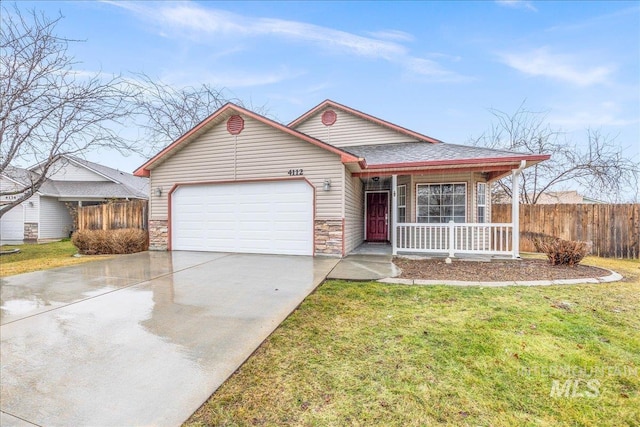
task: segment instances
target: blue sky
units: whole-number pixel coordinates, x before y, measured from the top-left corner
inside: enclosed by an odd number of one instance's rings
[[[489,107],[513,113],[524,100],[530,109],[548,111],[548,122],[565,131],[575,143],[585,143],[585,130],[590,127],[615,137],[627,156],[640,159],[640,4],[636,2],[531,2],[525,1],[423,2],[19,2],[20,9],[35,8],[53,17],[59,10],[65,17],[58,26],[58,35],[87,41],[71,46],[81,70],[111,73],[143,72],[176,86],[206,83],[228,89],[230,94],[256,106],[266,105],[274,119],[287,123],[327,98],[450,143],[464,143],[488,129],[491,119]],[[87,158],[131,172],[145,160],[135,155],[123,160],[119,153],[91,153]]]

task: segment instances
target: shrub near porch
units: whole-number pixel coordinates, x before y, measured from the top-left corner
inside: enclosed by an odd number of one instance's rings
[[[323,284],[191,418],[186,425],[377,425],[394,426],[417,425],[639,425],[640,353],[640,290],[638,261],[604,260],[590,257],[584,262],[616,270],[626,276],[623,282],[595,285],[496,288],[416,287],[334,281]],[[554,379],[561,385],[582,375],[553,371],[565,368],[597,372],[588,378],[599,381],[597,397],[585,397],[586,385],[582,382],[575,397],[551,396]]]

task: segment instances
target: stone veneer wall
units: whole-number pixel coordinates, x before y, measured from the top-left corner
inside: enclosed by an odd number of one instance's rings
[[[149,220],[149,250],[168,250],[168,220]]]
[[[314,228],[315,238],[315,251],[316,255],[333,255],[342,256],[343,242],[343,220],[315,220]]]
[[[317,255],[333,255],[342,256],[343,225],[342,220],[316,220],[314,225],[315,239],[315,251]],[[149,250],[167,250],[168,246],[168,220],[149,220]]]
[[[38,228],[39,224],[37,223],[24,223],[24,240],[27,241],[37,241],[39,236],[38,235]]]

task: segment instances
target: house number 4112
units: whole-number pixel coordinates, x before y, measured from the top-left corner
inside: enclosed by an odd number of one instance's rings
[[[291,169],[288,171],[288,175],[291,176],[299,176],[303,175],[303,169]]]

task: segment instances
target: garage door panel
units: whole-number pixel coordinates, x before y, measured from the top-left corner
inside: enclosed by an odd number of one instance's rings
[[[172,248],[178,250],[192,250],[309,255],[313,254],[313,190],[305,181],[284,181],[264,183],[244,183],[186,186],[177,188],[172,197]]]
[[[22,205],[18,205],[5,213],[0,219],[0,239],[7,241],[21,241],[24,237],[24,209]]]

